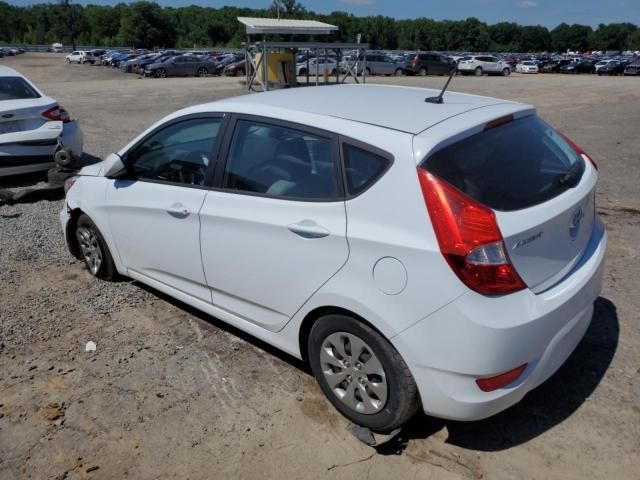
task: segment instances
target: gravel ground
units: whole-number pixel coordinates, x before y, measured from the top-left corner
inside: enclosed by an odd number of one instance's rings
[[[0,479],[173,478],[389,478],[600,478],[633,479],[640,470],[640,347],[637,244],[640,237],[640,137],[640,82],[635,78],[513,75],[507,78],[455,78],[451,89],[530,102],[544,117],[591,153],[599,165],[598,209],[610,233],[604,289],[585,339],[557,374],[511,409],[483,422],[463,423],[416,417],[396,441],[377,451],[362,445],[346,431],[347,422],[329,405],[304,366],[247,335],[133,281],[110,283],[95,280],[66,250],[57,218],[63,200],[43,200],[0,208]],[[81,121],[89,161],[121,147],[146,127],[177,108],[244,93],[237,78],[141,79],[99,66],[64,65],[61,55],[28,54],[1,60],[30,77]],[[371,81],[440,87],[445,79],[437,78],[378,78]],[[14,191],[41,181],[38,175],[0,181]],[[84,352],[89,340],[97,344],[96,352]]]

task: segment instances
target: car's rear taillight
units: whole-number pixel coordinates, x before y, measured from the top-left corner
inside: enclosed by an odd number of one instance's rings
[[[576,144],[564,134],[562,132],[558,131],[558,132],[564,139],[578,154],[583,156],[587,158],[589,160],[596,170],[598,169],[597,165],[593,159],[580,147]]]
[[[417,56],[413,58],[412,62],[412,66],[415,67],[417,63]]]
[[[61,121],[66,124],[72,120],[69,114],[65,109],[58,105],[55,106],[46,111],[42,113],[42,116],[50,120],[57,121]]]
[[[497,224],[494,212],[444,181],[418,167],[418,176],[427,208],[442,254],[461,281],[470,288],[479,293],[489,295],[507,294],[526,288],[507,255],[502,235]]]

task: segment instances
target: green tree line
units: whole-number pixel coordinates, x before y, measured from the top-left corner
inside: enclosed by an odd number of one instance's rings
[[[246,39],[243,26],[237,21],[237,16],[276,17],[280,2],[280,17],[315,19],[336,25],[340,28],[331,40],[353,42],[358,34],[375,49],[466,51],[505,51],[520,52],[580,50],[640,50],[640,29],[632,23],[600,24],[595,30],[590,26],[563,23],[550,30],[543,26],[523,26],[515,23],[503,22],[490,25],[475,18],[457,21],[448,20],[440,21],[424,18],[398,20],[382,16],[359,17],[343,12],[334,12],[328,15],[318,14],[307,10],[295,0],[276,0],[264,10],[232,7],[212,8],[193,6],[178,8],[162,7],[151,1],[141,1],[129,4],[121,3],[112,6],[72,4],[70,0],[62,0],[55,4],[41,4],[19,7],[0,1],[0,43],[27,44],[46,44],[60,42],[71,45],[154,47],[237,47]]]

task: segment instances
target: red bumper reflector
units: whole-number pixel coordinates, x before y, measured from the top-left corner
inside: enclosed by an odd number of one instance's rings
[[[480,389],[485,392],[491,392],[503,387],[513,382],[520,377],[527,367],[527,363],[514,369],[496,376],[487,378],[477,379],[476,382]]]

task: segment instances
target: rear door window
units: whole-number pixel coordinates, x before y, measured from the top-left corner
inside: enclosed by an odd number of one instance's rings
[[[276,197],[286,197],[303,200],[332,200],[342,197],[338,163],[334,157],[331,138],[321,136],[292,128],[249,120],[239,120],[236,125],[231,143],[225,170],[224,188],[233,190]]]
[[[421,165],[426,170],[443,179],[471,197],[495,210],[512,211],[527,208],[547,201],[559,195],[579,181],[585,169],[584,161],[563,138],[560,134],[536,116],[528,116],[484,131],[448,146],[427,157]],[[571,177],[565,177],[569,172]]]

